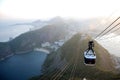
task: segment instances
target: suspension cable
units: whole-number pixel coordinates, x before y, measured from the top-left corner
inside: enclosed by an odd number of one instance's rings
[[[96,39],[109,28],[119,19],[120,19],[120,17],[118,17],[118,18],[114,20],[111,24],[100,33],[94,38]]]
[[[120,23],[119,23],[114,26],[109,30],[102,35],[103,36],[109,32],[113,29],[120,25]]]

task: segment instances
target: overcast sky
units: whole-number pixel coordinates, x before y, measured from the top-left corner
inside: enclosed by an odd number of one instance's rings
[[[2,24],[7,25],[7,22],[5,22],[5,24],[1,22],[2,21],[1,19],[34,19],[42,19],[44,20],[58,16],[68,18],[88,19],[93,18],[99,17],[103,17],[105,18],[111,16],[109,15],[113,15],[117,17],[120,15],[120,0],[0,0],[0,38],[1,38],[0,41],[5,41],[9,39],[9,37],[14,37],[24,32],[29,30],[30,27],[26,26],[2,26]],[[9,23],[11,23],[10,21]]]
[[[113,13],[113,12],[117,12],[118,13],[120,9],[120,0],[0,0],[0,17],[3,18],[13,18],[30,19],[46,19],[51,18],[57,16],[65,17],[69,18],[87,18],[102,17],[100,16],[104,17],[109,15]]]

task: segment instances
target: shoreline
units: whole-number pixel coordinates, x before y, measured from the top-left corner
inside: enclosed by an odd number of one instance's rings
[[[0,58],[0,61],[2,61],[6,59],[15,55],[25,54],[26,53],[31,51],[33,50],[30,50],[26,51],[21,51],[13,53],[10,54],[4,57]]]
[[[38,51],[43,52],[47,54],[50,54],[50,51],[44,48],[34,48],[34,50],[23,51],[12,53],[11,54],[4,57],[0,58],[0,61],[2,61],[6,59],[15,55],[18,55],[26,53],[32,51]]]
[[[50,54],[50,51],[44,48],[34,48],[34,51],[38,51],[43,52],[47,54]]]
[[[15,54],[19,54],[17,55],[22,54],[23,54],[33,51],[31,50],[26,50],[28,51],[23,51],[15,52]]]
[[[6,56],[0,59],[0,61],[2,61],[10,57],[14,56],[14,53],[11,54]]]

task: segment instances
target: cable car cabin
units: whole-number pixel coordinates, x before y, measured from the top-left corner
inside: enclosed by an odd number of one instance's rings
[[[87,65],[94,66],[96,60],[96,56],[94,51],[92,50],[86,50],[84,53],[84,63]]]

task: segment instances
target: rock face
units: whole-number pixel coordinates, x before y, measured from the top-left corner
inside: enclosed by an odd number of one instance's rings
[[[117,72],[116,74],[115,66],[111,58],[111,56],[106,49],[105,49],[101,46],[95,41],[94,40],[95,45],[94,50],[96,53],[96,57],[97,57],[95,66],[86,66],[84,63],[84,58],[83,54],[84,52],[88,47],[88,42],[91,38],[87,35],[77,34],[74,36],[69,40],[55,53],[49,54],[44,64],[43,71],[43,75],[40,76],[35,79],[45,80],[49,79],[61,80],[72,80],[70,79],[77,80],[82,80],[86,78],[88,80],[111,80],[118,79],[118,75],[116,76]],[[57,68],[57,72],[56,70]]]

